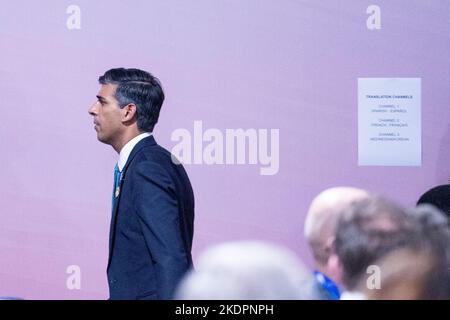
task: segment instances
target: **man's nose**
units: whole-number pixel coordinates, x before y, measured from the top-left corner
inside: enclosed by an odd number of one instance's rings
[[[97,111],[96,110],[97,103],[95,103],[89,108],[88,112],[90,115],[95,116]]]

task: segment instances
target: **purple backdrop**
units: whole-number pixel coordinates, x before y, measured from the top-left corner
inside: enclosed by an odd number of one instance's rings
[[[280,129],[280,167],[277,175],[261,176],[257,165],[187,165],[196,196],[196,231],[194,241],[194,258],[209,244],[236,239],[264,239],[291,247],[309,264],[311,260],[302,236],[303,219],[311,199],[324,188],[339,185],[359,186],[395,199],[406,205],[412,205],[423,191],[435,185],[448,182],[450,174],[450,127],[449,123],[450,79],[450,2],[446,0],[371,0],[323,1],[216,0],[174,1],[51,0],[31,1],[3,1],[0,13],[0,83],[2,122],[0,129],[1,170],[0,181],[0,295],[11,295],[31,299],[107,299],[106,271],[112,175],[117,156],[111,148],[98,142],[87,110],[98,90],[97,77],[107,69],[120,66],[144,68],[161,78],[167,97],[155,135],[160,144],[170,149],[176,144],[170,138],[174,129],[185,128],[192,132],[195,119],[203,121],[204,128]],[[357,167],[357,81],[357,77],[422,77],[422,120],[423,158],[421,167]],[[381,7],[381,30],[368,30],[366,9],[371,3]],[[78,265],[81,269],[81,290],[69,290],[66,285],[68,265]],[[70,15],[66,11],[71,4],[81,8],[81,29],[68,30],[66,23]]]

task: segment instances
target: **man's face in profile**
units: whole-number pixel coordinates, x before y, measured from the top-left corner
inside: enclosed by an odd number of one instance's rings
[[[101,86],[100,90],[97,95],[97,101],[89,108],[89,114],[93,116],[94,120],[94,128],[96,131],[98,140],[102,142],[110,145],[120,137],[123,128],[121,119],[122,117],[122,109],[120,109],[118,102],[115,97],[115,93],[117,85],[107,84]]]

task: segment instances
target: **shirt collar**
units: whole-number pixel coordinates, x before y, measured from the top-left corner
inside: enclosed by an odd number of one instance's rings
[[[143,133],[139,135],[138,135],[128,142],[127,142],[120,152],[119,156],[118,165],[120,172],[122,172],[123,168],[124,168],[133,149],[136,145],[139,142],[143,139],[152,135],[152,133]]]

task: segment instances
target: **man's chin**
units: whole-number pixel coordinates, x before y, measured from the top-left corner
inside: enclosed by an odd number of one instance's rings
[[[107,139],[99,134],[97,134],[97,137],[98,141],[99,141],[105,144],[109,144]]]

